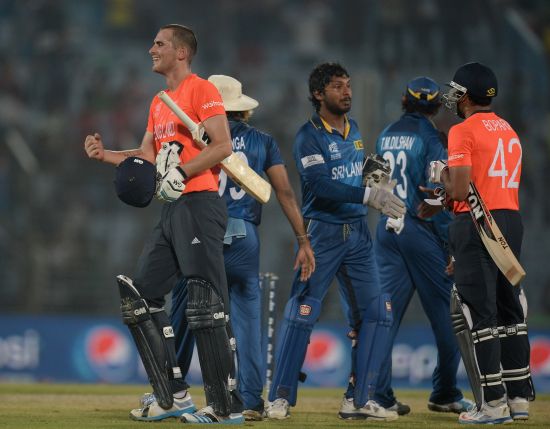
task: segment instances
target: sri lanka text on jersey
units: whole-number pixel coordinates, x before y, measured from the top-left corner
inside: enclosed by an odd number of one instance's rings
[[[342,179],[357,176],[362,176],[362,162],[358,161],[360,162],[356,162],[338,166],[332,168],[332,180]]]

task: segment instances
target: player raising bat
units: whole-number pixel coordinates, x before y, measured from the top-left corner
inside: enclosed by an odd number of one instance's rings
[[[465,120],[451,128],[448,141],[448,167],[442,162],[433,162],[430,173],[433,182],[443,184],[456,216],[449,229],[450,248],[455,260],[454,272],[456,285],[451,296],[451,315],[477,406],[459,416],[459,423],[489,424],[528,419],[529,401],[534,399],[534,391],[529,370],[530,348],[527,332],[527,304],[522,288],[513,286],[499,269],[488,250],[489,245],[482,240],[485,229],[478,233],[476,222],[479,212],[476,203],[481,196],[485,203],[489,220],[499,225],[505,240],[518,259],[520,255],[523,231],[519,209],[518,194],[521,171],[522,147],[519,138],[508,122],[491,112],[491,103],[498,90],[496,77],[491,69],[481,63],[468,63],[458,69],[449,85],[451,89],[444,96],[447,107],[456,109],[456,114]]]

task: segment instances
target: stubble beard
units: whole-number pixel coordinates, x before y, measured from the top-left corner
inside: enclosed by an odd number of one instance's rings
[[[351,109],[351,98],[350,101],[349,107],[340,107],[338,104],[334,103],[325,103],[326,108],[331,114],[340,116],[345,114],[349,112]]]

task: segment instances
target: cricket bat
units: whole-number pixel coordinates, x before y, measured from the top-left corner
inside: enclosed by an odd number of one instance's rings
[[[265,203],[269,200],[271,192],[271,185],[251,168],[247,164],[243,159],[233,152],[230,156],[224,159],[221,163],[221,167],[229,177],[250,195],[261,203]],[[204,130],[202,124],[197,124],[178,106],[166,92],[162,91],[157,95],[167,106],[182,122],[190,132],[195,142],[202,147],[206,147],[207,143],[203,139]]]
[[[513,253],[503,235],[485,204],[473,182],[470,182],[469,191],[467,200],[474,225],[475,225],[483,243],[495,263],[511,284],[515,286],[525,277],[526,273]]]

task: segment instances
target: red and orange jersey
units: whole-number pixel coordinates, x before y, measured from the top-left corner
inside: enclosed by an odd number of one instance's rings
[[[216,115],[225,115],[225,111],[220,94],[213,84],[199,77],[195,74],[191,74],[183,80],[175,91],[165,90],[170,96],[185,112],[193,120],[198,123]],[[154,135],[155,155],[159,151],[164,142],[176,141],[183,145],[183,150],[180,157],[183,164],[197,156],[201,149],[192,139],[191,134],[175,115],[156,95],[150,107],[147,130]],[[190,178],[187,182],[184,193],[200,191],[218,191],[218,168],[207,170]]]
[[[489,210],[504,209],[519,210],[518,192],[521,174],[522,148],[519,138],[507,121],[488,111],[475,113],[459,124],[452,127],[449,133],[448,146],[448,167],[471,166],[471,180],[476,186]],[[467,202],[455,202],[453,209],[455,213],[469,211]]]

